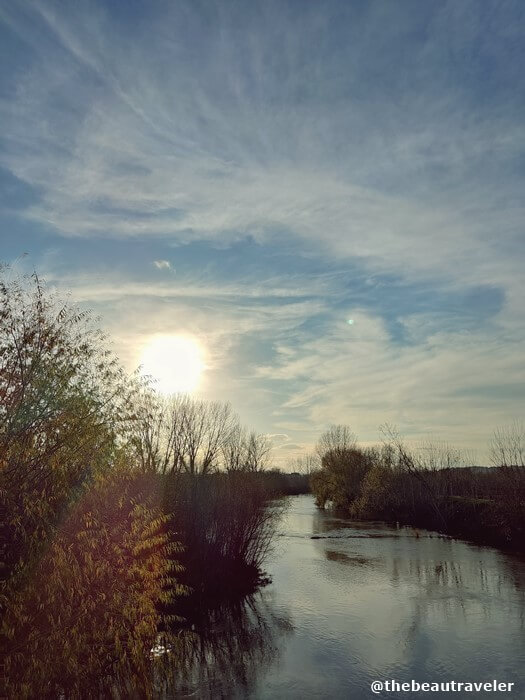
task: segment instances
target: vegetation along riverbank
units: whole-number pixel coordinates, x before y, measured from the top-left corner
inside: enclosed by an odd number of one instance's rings
[[[492,467],[474,467],[465,465],[466,458],[457,450],[446,444],[428,444],[417,450],[410,450],[391,427],[383,426],[384,443],[376,447],[360,447],[349,428],[341,425],[331,427],[322,437],[317,446],[318,468],[311,473],[310,484],[318,506],[324,508],[328,503],[353,518],[382,520],[429,529],[482,543],[521,549],[525,548],[525,432],[520,424],[495,431],[490,446]]]
[[[107,348],[107,341],[89,315],[54,297],[37,278],[11,280],[6,269],[0,285],[0,415],[1,583],[0,598],[3,693],[10,697],[78,697],[89,688],[89,697],[103,696],[117,686],[151,693],[155,657],[150,653],[160,630],[177,630],[179,643],[183,620],[210,599],[249,593],[264,581],[263,565],[282,506],[275,496],[295,486],[285,476],[266,471],[270,445],[267,437],[245,430],[229,405],[195,400],[183,395],[165,400],[140,376],[127,376]]]

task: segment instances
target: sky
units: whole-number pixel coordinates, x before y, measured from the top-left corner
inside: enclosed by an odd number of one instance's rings
[[[136,369],[149,342],[160,334],[190,337],[201,347],[205,368],[195,395],[230,402],[249,426],[273,436],[276,463],[283,464],[310,449],[329,424],[348,424],[364,444],[378,442],[380,424],[394,424],[409,442],[445,440],[472,453],[477,463],[487,463],[487,444],[494,429],[524,418],[525,100],[525,5],[522,1],[318,0],[190,0],[38,2],[11,0],[0,5],[0,259],[25,273],[35,270],[49,283],[98,315],[126,369]]]

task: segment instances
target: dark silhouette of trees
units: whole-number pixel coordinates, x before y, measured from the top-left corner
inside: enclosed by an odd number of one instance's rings
[[[137,394],[135,411],[136,421],[131,424],[129,439],[142,470],[164,474],[183,473],[193,475],[209,474],[220,471],[260,472],[269,466],[271,443],[266,436],[244,428],[228,403],[202,401],[185,394],[180,394],[165,398],[158,395],[143,384]]]
[[[501,427],[496,429],[490,443],[490,457],[491,461],[494,466],[508,467],[525,467],[525,425],[519,422],[516,422],[509,426]]]
[[[382,428],[384,443],[379,447],[359,448],[350,430],[339,426],[330,428],[320,439],[316,450],[321,462],[320,468],[311,475],[310,484],[318,506],[323,507],[328,503],[354,517],[390,520],[499,544],[523,547],[525,523],[525,470],[523,463],[525,452],[524,430],[519,423],[507,428],[496,430],[491,445],[493,468],[467,467],[465,454],[444,442],[429,442],[414,450],[407,447],[395,429],[387,425]]]

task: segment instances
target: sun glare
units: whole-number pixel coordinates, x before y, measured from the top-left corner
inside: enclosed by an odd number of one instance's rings
[[[154,386],[159,391],[165,394],[195,391],[198,387],[202,373],[205,367],[202,347],[196,339],[190,336],[175,335],[171,336],[155,336],[148,344],[143,352],[141,359],[141,371],[143,375],[152,377],[155,382]]]

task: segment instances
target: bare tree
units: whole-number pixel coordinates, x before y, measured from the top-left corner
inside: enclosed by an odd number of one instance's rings
[[[237,421],[233,426],[229,434],[223,442],[221,447],[222,459],[223,469],[228,472],[243,471],[246,459],[246,430]]]
[[[461,450],[444,441],[428,441],[417,447],[416,457],[419,469],[425,469],[433,471],[465,466],[465,459]]]
[[[330,456],[336,459],[343,457],[349,451],[356,448],[356,436],[347,425],[331,425],[320,437],[316,447],[317,454],[321,460],[325,459]]]
[[[424,473],[424,469],[421,465],[421,459],[406,447],[398,431],[394,426],[387,424],[383,424],[380,429],[384,441],[389,448],[390,453],[393,449],[397,455],[397,466],[412,475],[423,487],[428,494],[431,507],[443,525],[446,527],[446,520],[438,504],[439,502],[438,496],[429,479]]]
[[[270,440],[266,435],[257,433],[253,431],[248,434],[246,446],[246,451],[245,470],[251,472],[260,472],[267,468],[269,464],[269,457],[272,446]]]
[[[509,511],[519,513],[519,517],[523,518],[525,503],[525,424],[515,421],[512,425],[496,429],[490,444],[490,457],[493,465],[500,468],[498,472],[502,481],[502,486]]]
[[[259,434],[254,431],[249,432],[238,423],[236,422],[222,445],[223,466],[226,471],[231,472],[235,471],[254,472],[262,471],[268,467],[269,463],[269,457],[272,447],[269,437],[263,434]]]
[[[166,403],[160,396],[150,389],[149,385],[142,380],[138,380],[141,385],[135,396],[133,420],[128,427],[128,439],[139,467],[144,472],[151,472],[166,473],[173,465],[173,447],[170,432],[167,428],[166,413]]]
[[[295,472],[309,476],[320,468],[321,465],[320,460],[317,454],[306,454],[290,460],[288,467],[290,471]]]
[[[194,399],[185,395],[173,397],[170,408],[168,428],[171,442],[173,446],[173,468],[178,471],[183,471],[190,474],[205,474],[213,471],[219,466],[219,458],[223,446],[237,422],[230,405],[217,402],[208,402]]]
[[[510,467],[525,467],[525,425],[520,422],[516,421],[508,426],[496,429],[490,444],[490,457],[491,461],[494,466]]]
[[[228,404],[198,400],[184,394],[175,395],[164,400],[146,386],[139,396],[135,410],[135,420],[130,429],[130,442],[141,470],[169,473],[208,474],[222,467],[226,471],[243,471],[258,472],[268,467],[271,444],[267,436],[252,431],[248,433]]]

